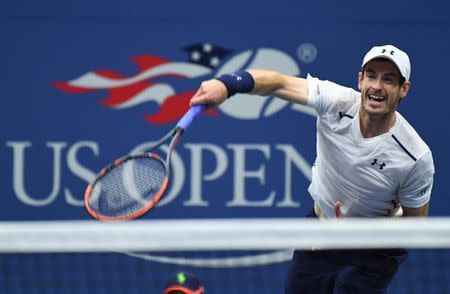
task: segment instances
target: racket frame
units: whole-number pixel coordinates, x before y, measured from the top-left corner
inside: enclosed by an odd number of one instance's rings
[[[174,128],[150,147],[144,150],[144,152],[140,154],[131,154],[115,160],[115,161],[102,169],[97,175],[94,181],[88,185],[85,192],[84,201],[85,206],[90,216],[103,221],[125,221],[137,218],[143,215],[156,205],[164,193],[168,186],[170,173],[170,161],[172,153],[179,140],[187,127],[189,127],[193,121],[206,107],[206,105],[197,105],[191,107],[188,112],[184,115]],[[166,174],[161,187],[153,198],[146,205],[134,212],[126,215],[115,216],[113,217],[100,214],[94,211],[89,204],[89,200],[95,184],[109,171],[116,168],[120,165],[127,161],[135,159],[136,158],[151,158],[154,160],[158,160],[165,166]],[[169,149],[167,153],[165,161],[164,161],[156,154],[151,152],[170,140]]]
[[[158,203],[168,186],[170,171],[170,160],[172,153],[182,134],[184,129],[176,127],[166,135],[156,142],[149,148],[145,149],[143,153],[128,155],[117,159],[112,163],[105,167],[98,173],[96,178],[92,183],[87,186],[84,197],[84,203],[87,210],[90,215],[95,218],[104,221],[125,221],[138,218],[146,213]],[[90,206],[89,202],[91,194],[96,183],[110,171],[116,168],[120,165],[130,160],[147,158],[151,158],[153,160],[157,160],[164,166],[166,173],[161,187],[152,199],[148,201],[148,203],[138,210],[130,214],[111,217],[98,213]],[[157,154],[153,153],[152,151],[169,141],[170,139],[169,149],[165,161]]]

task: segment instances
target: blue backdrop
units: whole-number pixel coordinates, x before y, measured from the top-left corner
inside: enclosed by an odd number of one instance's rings
[[[157,138],[169,130],[185,109],[189,97],[201,81],[226,71],[249,67],[269,68],[304,77],[307,73],[356,88],[357,75],[363,55],[372,45],[392,43],[408,51],[412,62],[412,89],[399,109],[432,148],[437,171],[431,205],[431,215],[447,215],[450,207],[446,197],[449,160],[445,147],[449,134],[445,121],[449,102],[445,97],[445,74],[449,59],[449,16],[432,3],[404,6],[400,2],[373,5],[341,3],[313,4],[300,1],[238,3],[230,2],[214,5],[206,0],[193,3],[150,3],[139,0],[129,4],[119,1],[63,3],[47,1],[43,3],[11,4],[2,9],[1,48],[3,69],[0,73],[2,84],[0,171],[2,198],[0,219],[86,219],[82,201],[86,184],[101,167],[115,158]],[[306,190],[310,179],[304,165],[311,165],[315,156],[315,118],[303,110],[266,97],[246,104],[239,98],[232,99],[215,112],[200,118],[188,132],[177,150],[178,161],[170,194],[150,217],[247,217],[302,216],[312,205]]]
[[[450,19],[445,1],[414,2],[402,1],[367,2],[361,1],[221,1],[136,1],[19,1],[3,3],[0,12],[1,55],[0,162],[0,220],[47,220],[88,219],[82,204],[84,191],[96,171],[115,158],[144,146],[167,132],[187,107],[187,100],[203,81],[226,71],[250,67],[268,68],[303,77],[309,74],[356,88],[362,57],[374,45],[391,43],[405,50],[412,62],[411,90],[399,109],[429,145],[434,155],[436,174],[430,209],[431,216],[447,216],[450,210],[450,202],[447,197],[450,160],[446,147],[449,137],[447,118],[450,101],[446,98],[447,69],[450,64]],[[174,176],[168,195],[146,218],[277,217],[301,217],[312,208],[307,189],[310,177],[309,169],[315,157],[315,117],[307,110],[266,97],[247,103],[235,96],[217,110],[201,116],[187,132],[178,146],[175,156]]]

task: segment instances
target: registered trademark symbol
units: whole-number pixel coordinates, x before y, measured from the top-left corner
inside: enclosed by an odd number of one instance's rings
[[[317,55],[317,49],[314,44],[308,43],[304,43],[300,45],[297,50],[297,55],[300,60],[305,63],[310,63],[314,61],[316,59]]]

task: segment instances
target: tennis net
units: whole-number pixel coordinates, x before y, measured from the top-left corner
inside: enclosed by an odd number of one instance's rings
[[[168,278],[178,271],[186,271],[198,276],[205,286],[206,293],[248,293],[252,294],[283,293],[284,281],[293,248],[305,249],[390,248],[402,247],[411,249],[409,256],[403,264],[393,283],[390,293],[450,293],[450,218],[435,218],[421,219],[404,218],[400,219],[348,219],[336,220],[298,219],[225,219],[203,220],[142,220],[125,223],[103,223],[95,221],[25,222],[0,222],[0,293],[56,293],[60,294],[73,293],[161,293]]]

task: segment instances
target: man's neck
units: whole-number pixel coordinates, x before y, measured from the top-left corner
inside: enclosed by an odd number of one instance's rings
[[[364,138],[369,138],[378,136],[388,132],[394,125],[396,120],[396,115],[395,111],[384,115],[371,115],[365,112],[360,109],[359,121],[361,133]]]

